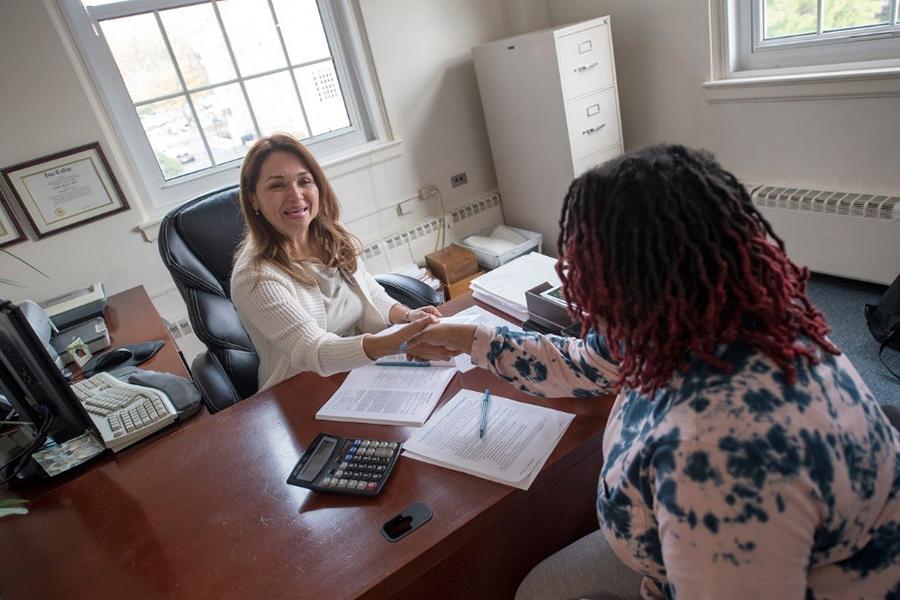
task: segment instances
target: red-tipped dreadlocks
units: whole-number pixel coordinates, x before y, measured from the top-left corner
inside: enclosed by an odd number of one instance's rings
[[[752,203],[746,191],[733,175],[722,169],[710,154],[675,145],[660,145],[629,153],[582,175],[570,185],[560,221],[559,253],[567,267],[557,266],[570,307],[581,319],[583,333],[592,328],[606,335],[611,354],[620,362],[620,386],[651,393],[669,383],[673,375],[694,356],[723,371],[730,367],[714,356],[718,345],[740,340],[774,359],[791,383],[796,379],[795,359],[801,355],[814,364],[817,346],[832,354],[840,353],[826,338],[828,328],[823,317],[809,302],[805,290],[809,272],[796,266],[785,256],[784,245]]]

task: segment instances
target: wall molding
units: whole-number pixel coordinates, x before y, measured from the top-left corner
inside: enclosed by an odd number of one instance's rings
[[[900,68],[884,68],[834,72],[748,77],[735,77],[705,82],[703,86],[707,99],[711,103],[720,103],[754,101],[794,101],[831,99],[887,97],[900,96]]]

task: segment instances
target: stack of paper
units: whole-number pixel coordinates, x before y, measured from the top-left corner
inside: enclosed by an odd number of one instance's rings
[[[490,398],[487,424],[483,438],[479,437],[483,394],[469,390],[462,390],[445,405],[418,431],[404,445],[404,455],[421,461],[470,474],[525,490],[531,485],[574,417],[568,413],[494,396]]]
[[[316,414],[316,419],[380,424],[421,425],[428,417],[456,372],[456,368],[422,367],[389,367],[367,366],[352,370],[340,387]]]
[[[534,252],[520,257],[473,280],[470,285],[473,292],[473,297],[511,315],[523,323],[529,317],[525,296],[526,291],[545,282],[550,283],[553,288],[562,284],[555,270],[556,259]]]

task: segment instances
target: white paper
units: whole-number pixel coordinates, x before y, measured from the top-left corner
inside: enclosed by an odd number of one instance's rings
[[[425,422],[448,384],[456,372],[456,368],[424,367],[389,367],[368,366],[352,370],[340,387],[316,414],[316,419],[382,424],[419,425]]]
[[[469,324],[482,325],[488,327],[506,326],[511,331],[522,332],[521,328],[506,320],[478,306],[472,306],[454,315],[441,319],[445,323]],[[462,354],[455,357],[455,364],[457,369],[461,372],[466,372],[476,367],[474,366],[469,355]]]
[[[531,485],[574,417],[572,414],[496,396],[491,396],[484,438],[479,437],[483,394],[472,390],[462,390],[448,402],[417,432],[404,445],[404,452],[411,458],[470,474],[525,490]]]
[[[489,304],[494,307],[524,320],[529,318],[525,296],[526,291],[545,282],[554,287],[562,285],[555,269],[556,259],[534,252],[525,255],[486,273],[473,280],[470,286],[473,291],[473,296]]]

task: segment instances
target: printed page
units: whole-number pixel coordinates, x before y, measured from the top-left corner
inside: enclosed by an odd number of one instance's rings
[[[404,445],[404,450],[409,457],[474,475],[522,489],[528,489],[574,417],[572,414],[495,396],[490,398],[487,423],[483,439],[479,437],[482,409],[483,394],[472,390],[462,390],[443,407],[416,433]]]
[[[425,422],[448,384],[456,372],[456,368],[420,367],[387,367],[368,366],[352,370],[340,387],[316,414],[316,419],[384,424],[419,425]]]

